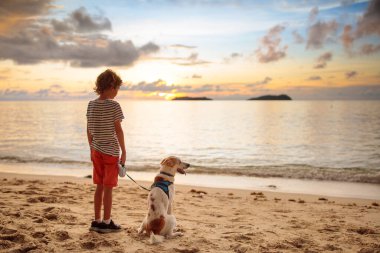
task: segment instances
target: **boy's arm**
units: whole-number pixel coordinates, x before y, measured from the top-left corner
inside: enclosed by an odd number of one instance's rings
[[[90,160],[92,161],[91,146],[93,137],[92,136],[88,128],[88,124],[87,127],[87,133],[88,141],[90,149]]]
[[[93,140],[93,138],[88,128],[88,124],[87,127],[87,132],[88,142],[91,150],[92,138]]]
[[[126,159],[126,152],[124,140],[124,136],[123,131],[121,125],[121,120],[116,120],[114,124],[115,124],[115,130],[120,147],[122,152],[121,157],[121,164],[123,164],[124,166]]]

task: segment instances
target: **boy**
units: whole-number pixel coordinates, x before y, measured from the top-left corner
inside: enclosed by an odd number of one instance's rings
[[[89,102],[87,110],[87,134],[91,152],[91,159],[93,163],[93,183],[97,185],[94,197],[94,206],[95,218],[91,225],[90,230],[104,233],[120,231],[122,228],[111,220],[112,192],[113,187],[117,186],[118,178],[118,167],[120,151],[119,146],[122,152],[121,154],[120,163],[124,165],[126,158],[126,154],[123,131],[121,126],[121,122],[124,117],[119,103],[113,100],[115,98],[122,83],[121,78],[111,70],[107,69],[97,77],[95,91],[99,96],[98,98]],[[103,220],[101,220],[101,213],[102,201],[104,206]]]

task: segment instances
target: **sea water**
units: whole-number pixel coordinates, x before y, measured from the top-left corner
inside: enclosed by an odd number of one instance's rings
[[[118,100],[122,108],[125,118],[122,123],[127,151],[127,167],[137,171],[156,170],[164,157],[174,155],[191,164],[193,173],[228,174],[262,177],[348,181],[380,184],[380,101],[140,101]],[[57,168],[62,169],[85,169],[91,167],[89,147],[86,134],[86,112],[88,101],[1,101],[0,106],[0,164],[41,165],[49,168],[46,173]]]

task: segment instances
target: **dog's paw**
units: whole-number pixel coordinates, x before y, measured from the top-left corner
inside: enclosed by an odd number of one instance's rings
[[[173,237],[180,237],[184,236],[184,233],[180,232],[175,232],[170,236]]]

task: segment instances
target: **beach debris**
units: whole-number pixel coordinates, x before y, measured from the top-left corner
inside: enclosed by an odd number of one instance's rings
[[[87,178],[91,179],[92,177],[92,175],[88,175],[83,178]]]
[[[319,197],[321,198],[318,198],[318,200],[323,201],[328,201],[328,199],[323,197]]]
[[[288,201],[292,202],[296,202],[296,200],[294,199],[288,199]]]
[[[281,201],[281,198],[277,198],[275,197],[274,199],[277,203],[277,201]]]
[[[379,206],[379,204],[375,202],[374,203],[373,201],[372,206]]]
[[[228,196],[233,196],[235,194],[231,193],[228,193]]]
[[[267,187],[275,189],[278,187],[275,185],[268,185]]]
[[[202,195],[207,195],[207,192],[199,190],[192,189],[191,188],[190,193],[202,194],[200,195],[204,194]]]
[[[300,200],[299,198],[298,203],[305,203],[305,201],[301,199]]]
[[[265,195],[261,192],[251,192],[250,196],[251,195],[255,196],[254,200],[259,200],[266,201],[267,199]]]

